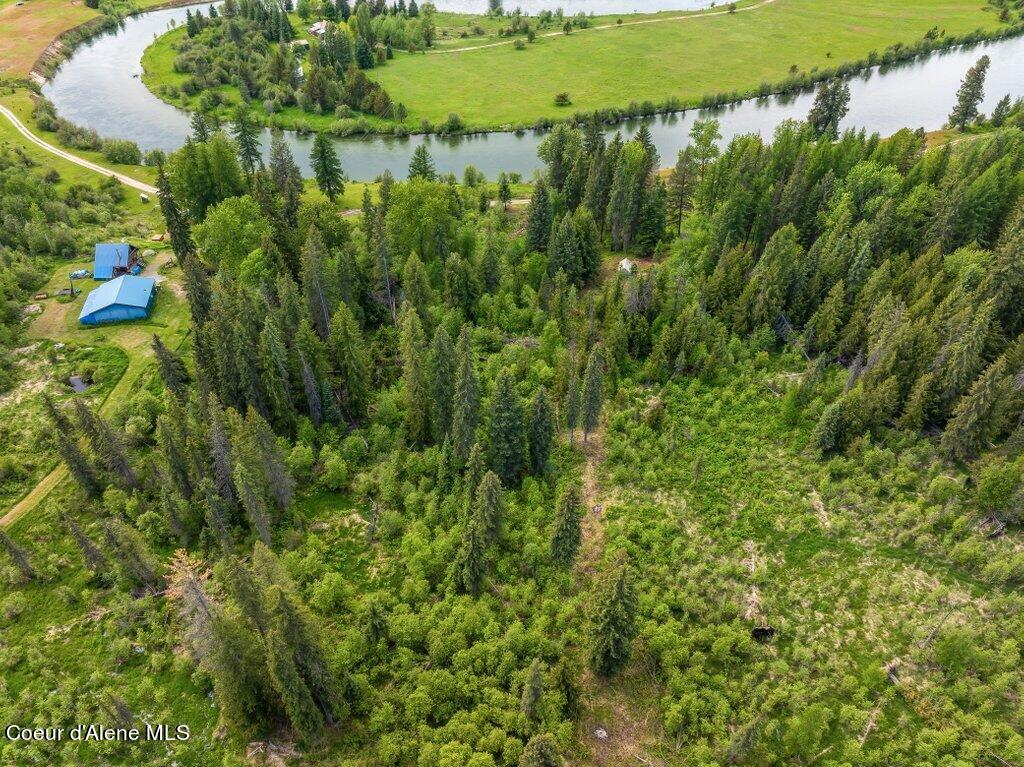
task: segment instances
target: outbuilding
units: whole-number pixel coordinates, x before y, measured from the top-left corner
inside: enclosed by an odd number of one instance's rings
[[[96,325],[115,322],[143,319],[149,316],[154,301],[156,284],[154,278],[122,275],[93,290],[87,296],[79,317],[80,323],[84,325]]]
[[[94,259],[93,278],[99,280],[109,280],[124,274],[137,274],[141,269],[141,263],[137,260],[136,249],[127,243],[96,243],[94,253]]]
[[[636,264],[628,258],[623,258],[618,264],[619,271],[625,274],[632,274],[636,268]]]

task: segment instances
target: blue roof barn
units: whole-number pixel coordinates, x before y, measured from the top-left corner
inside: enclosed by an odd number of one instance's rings
[[[141,270],[141,266],[138,262],[134,248],[129,243],[97,243],[95,246],[94,257],[93,278],[99,280],[108,280],[123,274],[136,274]]]
[[[90,292],[85,301],[79,317],[80,324],[92,325],[147,318],[151,312],[155,291],[155,279],[128,275],[123,275],[112,280]]]

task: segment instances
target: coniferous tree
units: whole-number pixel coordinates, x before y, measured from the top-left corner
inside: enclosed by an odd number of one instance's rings
[[[210,674],[222,719],[232,729],[244,731],[254,726],[263,726],[277,718],[280,707],[280,698],[274,689],[268,667],[265,647],[258,634],[247,626],[234,606],[215,612],[211,622],[212,641],[210,650],[202,662]]]
[[[403,379],[406,409],[405,420],[410,439],[415,442],[424,443],[429,440],[431,417],[430,407],[431,395],[425,337],[419,317],[412,307],[405,304],[401,321],[401,345]]]
[[[539,658],[534,658],[527,672],[520,701],[520,710],[529,721],[536,721],[539,716],[538,708],[543,692],[543,668]]]
[[[302,256],[301,269],[302,284],[306,300],[308,315],[321,339],[326,338],[330,330],[331,318],[337,301],[326,273],[326,263],[328,256],[326,244],[318,228],[314,226],[310,230]]]
[[[119,518],[105,519],[101,526],[108,549],[116,561],[123,576],[131,586],[144,588],[154,592],[159,590],[160,581],[152,555],[138,531]]]
[[[636,621],[637,600],[630,569],[624,556],[620,556],[611,569],[606,573],[595,597],[591,631],[591,665],[596,674],[605,678],[613,676],[627,664],[631,655],[632,642],[636,634]]]
[[[428,311],[433,298],[428,276],[424,264],[414,251],[407,259],[402,271],[402,284],[404,300],[414,308],[424,326],[428,325],[429,319]]]
[[[314,426],[319,427],[324,421],[324,410],[318,384],[305,355],[299,352],[300,371],[307,407],[308,414]]]
[[[108,559],[102,551],[81,529],[68,512],[62,512],[59,519],[72,535],[81,553],[86,566],[93,578],[100,579],[108,577],[110,573],[110,564]]]
[[[281,198],[282,212],[285,221],[289,226],[294,227],[298,225],[298,214],[303,188],[302,176],[281,130],[273,130],[271,136],[269,167],[270,176]]]
[[[524,748],[519,761],[519,767],[564,767],[564,761],[560,755],[556,740],[549,734],[545,733],[533,736]]]
[[[553,562],[558,566],[567,567],[571,565],[579,549],[582,540],[581,521],[583,510],[582,495],[578,484],[570,483],[563,490],[558,499],[552,530],[550,549]]]
[[[4,548],[20,572],[24,581],[30,581],[35,579],[36,573],[26,552],[10,538],[6,531],[0,528],[0,548]]]
[[[439,444],[446,441],[452,428],[454,405],[452,386],[456,378],[458,362],[453,344],[444,326],[440,324],[434,334],[430,351],[431,401],[431,423],[434,440]]]
[[[807,119],[813,134],[817,138],[837,139],[839,134],[839,124],[845,116],[849,109],[850,93],[848,83],[838,78],[823,82],[819,87],[816,97]]]
[[[210,314],[212,303],[212,294],[207,273],[204,267],[195,255],[187,254],[184,258],[184,286],[192,317],[197,328],[201,328]]]
[[[526,453],[524,416],[522,404],[509,371],[504,369],[498,376],[491,400],[488,428],[488,441],[490,449],[490,465],[506,487],[517,487],[524,469]]]
[[[234,121],[232,127],[232,135],[237,143],[239,159],[242,169],[250,179],[257,170],[263,167],[262,153],[256,125],[247,106],[243,103],[237,105],[234,115]]]
[[[78,486],[91,498],[98,498],[102,492],[102,488],[93,465],[80,448],[72,433],[59,429],[55,433],[55,437],[57,450]]]
[[[534,395],[530,405],[530,419],[528,437],[531,473],[538,476],[543,475],[547,469],[549,459],[555,431],[555,420],[552,406],[545,387],[541,386]]]
[[[528,250],[542,252],[548,248],[552,223],[552,210],[546,183],[542,177],[537,180],[529,204],[526,232],[526,245]]]
[[[157,184],[157,191],[161,210],[170,239],[172,248],[178,264],[183,265],[187,256],[195,255],[196,249],[191,234],[190,224],[184,211],[177,205],[170,182],[161,163],[158,167]]]
[[[315,137],[311,151],[310,161],[318,187],[333,202],[337,196],[343,194],[345,178],[339,158],[334,146],[326,133],[318,132]]]
[[[185,397],[190,379],[186,366],[178,355],[166,347],[158,335],[154,333],[152,344],[156,357],[161,377],[166,387],[179,399]]]
[[[697,169],[692,148],[688,147],[678,153],[677,161],[669,176],[667,187],[667,213],[669,220],[676,232],[677,236],[682,234],[682,221],[685,214],[691,207],[691,200],[696,184],[696,175]]]
[[[210,137],[210,128],[204,115],[197,111],[193,113],[190,123],[192,131],[192,140],[198,143],[205,143]]]
[[[408,179],[420,178],[430,181],[436,180],[437,174],[433,160],[425,144],[420,143],[416,148],[412,156],[408,170]]]
[[[480,481],[475,494],[474,505],[474,512],[484,536],[485,544],[493,543],[499,537],[506,511],[503,491],[501,481],[493,471],[487,471]]]
[[[575,363],[572,363],[572,371],[567,388],[565,411],[569,445],[572,446],[574,434],[575,430],[580,423],[580,418],[582,410],[582,401],[579,377],[577,372]]]
[[[582,284],[584,271],[583,260],[578,240],[577,231],[573,217],[567,214],[555,225],[548,252],[548,274],[553,275],[562,271],[570,283],[578,286]]]
[[[262,471],[264,482],[279,512],[284,512],[290,507],[294,492],[294,483],[286,465],[284,453],[269,425],[255,409],[250,407],[246,415],[246,434],[250,446],[248,451],[258,457],[258,463]]]
[[[486,544],[485,534],[476,515],[470,515],[465,524],[462,541],[459,548],[454,565],[455,584],[458,590],[473,596],[478,596],[482,590],[487,573]]]
[[[240,460],[236,462],[233,474],[233,481],[238,493],[241,504],[246,513],[252,528],[264,544],[270,546],[270,520],[262,486],[253,469],[249,467],[245,461]]]
[[[294,430],[294,402],[290,381],[288,358],[277,322],[268,314],[264,321],[259,340],[259,362],[261,374],[260,381],[267,398],[267,405],[271,412],[274,424],[279,432],[289,434]]]
[[[356,321],[347,304],[340,302],[332,320],[328,346],[338,375],[341,388],[339,395],[341,406],[350,419],[360,421],[365,417],[370,395],[370,375],[369,364],[362,334]]]
[[[978,108],[984,97],[984,87],[986,76],[992,60],[984,54],[967,72],[957,93],[957,102],[949,117],[949,124],[953,127],[963,130],[978,118]]]
[[[476,430],[479,423],[480,398],[479,383],[476,374],[474,356],[469,326],[464,324],[460,332],[457,349],[457,367],[453,403],[452,430],[453,448],[457,464],[461,466],[465,462],[476,439]]]
[[[589,433],[593,431],[599,426],[603,400],[604,356],[601,347],[597,346],[591,352],[585,373],[583,387],[581,407],[582,425],[584,436],[584,443],[586,443]]]

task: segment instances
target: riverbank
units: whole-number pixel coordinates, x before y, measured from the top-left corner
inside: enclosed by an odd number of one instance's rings
[[[291,106],[269,116],[261,107],[252,112],[262,124],[300,132],[325,132],[334,136],[434,134],[444,136],[549,128],[560,122],[580,122],[595,118],[605,124],[654,115],[732,104],[745,99],[805,91],[824,79],[855,74],[875,66],[903,63],[937,51],[1024,33],[1024,22],[1016,10],[1004,22],[993,6],[979,7],[975,0],[837,0],[825,7],[813,0],[765,0],[738,4],[735,13],[720,8],[688,13],[595,18],[586,29],[538,34],[532,44],[521,43],[523,38],[470,40],[415,54],[398,51],[388,64],[368,71],[409,114],[400,123],[364,116],[315,115]],[[177,29],[160,37],[143,55],[144,82],[160,99],[179,108],[195,109],[200,95],[185,97],[179,87],[188,76],[173,71],[174,45],[185,34]],[[224,103],[212,110],[217,117],[227,118],[240,98],[237,88],[226,84],[214,90]],[[569,105],[555,105],[555,95],[567,93]]]

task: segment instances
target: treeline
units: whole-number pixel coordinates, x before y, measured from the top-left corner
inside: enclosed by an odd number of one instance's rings
[[[219,14],[212,8],[208,19],[199,11],[187,13],[187,38],[178,44],[174,64],[174,71],[191,74],[180,87],[165,87],[164,96],[199,96],[198,109],[203,112],[214,112],[224,102],[217,87],[230,83],[238,88],[243,104],[260,103],[264,114],[269,117],[295,105],[312,115],[333,114],[342,120],[361,112],[388,120],[403,120],[406,112],[402,105],[393,103],[385,90],[362,72],[393,56],[389,45],[371,45],[362,37],[353,35],[346,24],[329,23],[321,36],[309,39],[309,50],[290,43],[296,35],[287,16],[277,5],[248,0],[237,3],[226,2]]]

